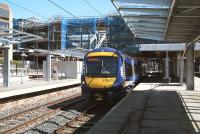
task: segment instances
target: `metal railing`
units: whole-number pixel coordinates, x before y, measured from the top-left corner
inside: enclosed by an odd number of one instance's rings
[[[22,76],[27,76],[28,74],[27,69],[25,68],[16,68],[18,69],[14,68],[11,68],[10,71],[10,75],[11,77]],[[3,77],[3,68],[0,67],[0,77]]]

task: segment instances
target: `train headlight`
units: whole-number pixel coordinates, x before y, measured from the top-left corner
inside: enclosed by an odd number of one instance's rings
[[[82,81],[83,86],[85,83],[85,81]]]

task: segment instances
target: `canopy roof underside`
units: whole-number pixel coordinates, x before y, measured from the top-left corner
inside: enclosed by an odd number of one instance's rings
[[[169,42],[190,42],[200,34],[200,0],[111,0],[133,34],[137,37],[157,40],[161,40]]]

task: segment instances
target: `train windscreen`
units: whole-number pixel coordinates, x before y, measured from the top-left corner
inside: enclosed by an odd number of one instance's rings
[[[88,57],[86,60],[86,64],[85,75],[88,76],[95,76],[99,77],[100,76],[111,77],[116,76],[117,72],[117,65],[118,61],[117,57]]]

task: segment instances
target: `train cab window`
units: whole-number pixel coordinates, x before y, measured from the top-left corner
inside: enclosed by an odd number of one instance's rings
[[[85,75],[88,76],[102,76],[111,77],[116,76],[117,72],[117,62],[118,64],[117,60],[119,60],[115,57],[90,57],[86,59],[86,64]]]
[[[86,60],[85,73],[85,74],[90,75],[94,75],[99,73],[101,68],[101,59],[99,58],[89,58]]]

